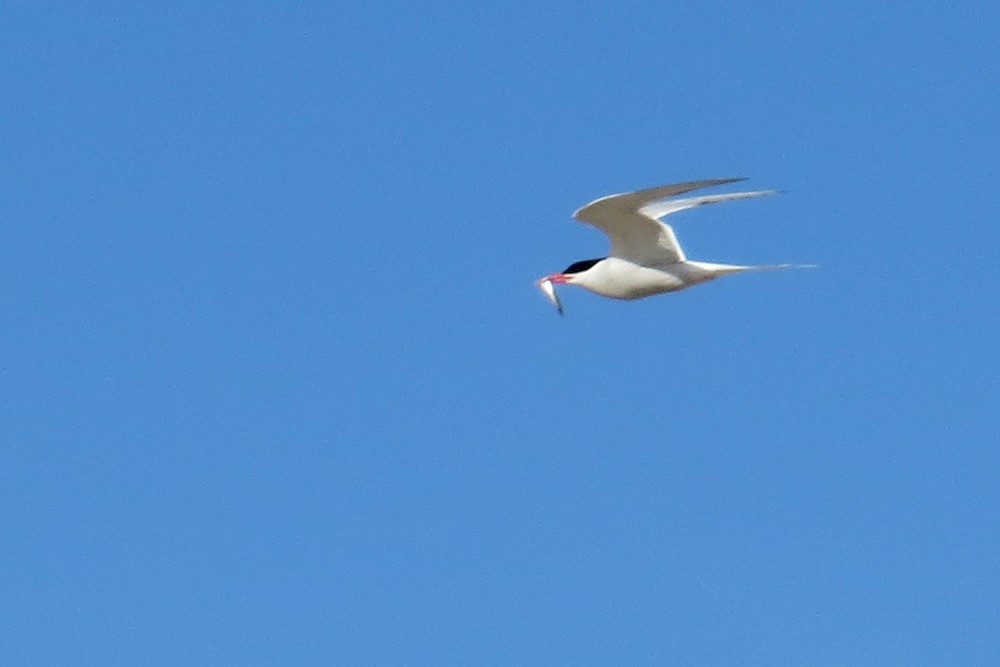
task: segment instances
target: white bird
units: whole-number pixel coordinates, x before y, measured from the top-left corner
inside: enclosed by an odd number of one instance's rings
[[[676,291],[713,280],[721,276],[747,271],[807,267],[790,264],[748,266],[712,263],[688,260],[670,226],[659,220],[667,215],[698,206],[732,200],[757,197],[779,193],[774,190],[741,192],[685,198],[671,198],[691,191],[745,180],[740,177],[697,181],[668,185],[603,197],[589,203],[574,213],[574,218],[604,231],[610,239],[611,247],[608,257],[575,262],[562,272],[546,276],[536,283],[559,311],[564,312],[553,284],[577,285],[597,294],[618,299],[638,299],[661,293]]]

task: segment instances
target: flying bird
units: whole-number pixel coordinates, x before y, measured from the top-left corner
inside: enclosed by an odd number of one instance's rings
[[[660,219],[670,214],[702,205],[778,194],[776,190],[751,191],[682,198],[675,197],[695,190],[746,180],[742,178],[723,178],[679,183],[602,197],[589,203],[574,213],[574,218],[602,230],[609,236],[611,246],[609,256],[575,262],[562,272],[546,276],[536,283],[562,315],[563,309],[554,285],[559,284],[576,285],[603,296],[627,300],[642,298],[657,294],[676,291],[713,280],[721,276],[747,271],[807,267],[791,264],[745,266],[694,261],[687,259],[671,227]]]

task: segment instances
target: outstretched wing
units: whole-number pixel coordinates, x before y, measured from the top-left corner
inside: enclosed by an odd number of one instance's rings
[[[668,185],[603,197],[588,204],[574,213],[576,219],[599,228],[607,234],[611,242],[610,255],[643,265],[663,265],[685,261],[685,256],[671,227],[657,219],[668,214],[696,206],[724,201],[772,194],[773,191],[735,193],[678,199],[665,199],[696,190],[746,180],[740,177],[697,181]]]

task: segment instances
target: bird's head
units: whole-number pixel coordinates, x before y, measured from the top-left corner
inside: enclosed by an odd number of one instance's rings
[[[602,259],[591,259],[573,263],[567,269],[560,273],[551,274],[542,278],[536,282],[536,284],[557,309],[561,315],[563,311],[561,302],[554,288],[554,284],[573,284],[597,263]]]
[[[552,274],[541,279],[539,283],[546,281],[557,284],[573,284],[579,276],[590,269],[604,258],[598,258],[579,261],[572,264],[562,272]]]

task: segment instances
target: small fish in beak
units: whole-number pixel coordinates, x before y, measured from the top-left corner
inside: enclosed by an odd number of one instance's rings
[[[552,281],[547,278],[543,278],[536,283],[543,293],[556,308],[560,315],[563,315],[563,308]]]

